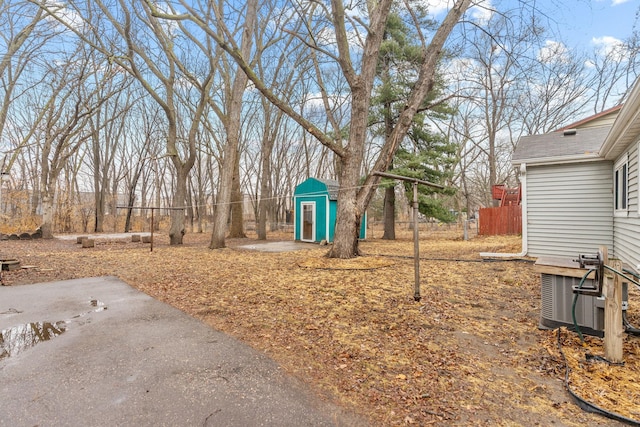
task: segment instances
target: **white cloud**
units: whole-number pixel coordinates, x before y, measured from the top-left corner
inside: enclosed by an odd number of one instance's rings
[[[564,61],[569,59],[570,53],[567,48],[563,43],[551,40],[547,40],[544,47],[541,48],[538,53],[538,59],[542,62]]]
[[[45,5],[53,15],[57,17],[57,19],[50,16],[47,17],[48,20],[56,23],[79,31],[82,29],[85,23],[83,19],[76,11],[69,8],[63,3],[58,1],[46,1]]]
[[[428,10],[431,15],[436,16],[443,12],[447,11],[453,6],[454,2],[453,0],[426,0],[426,5],[427,3]]]
[[[611,5],[614,6],[620,5],[626,3],[630,1],[631,0],[612,0]]]
[[[469,14],[473,20],[480,24],[486,23],[493,15],[493,7],[490,0],[480,0],[473,5],[469,10]],[[424,0],[428,10],[429,14],[435,17],[451,9],[455,3],[455,0]]]
[[[622,41],[614,37],[610,36],[603,36],[601,37],[593,37],[592,42],[595,46],[600,47],[609,51],[614,48],[622,45]]]
[[[486,0],[478,3],[478,5],[474,6],[470,9],[470,13],[473,20],[479,24],[486,24],[490,20],[493,15],[494,11],[493,12],[493,7],[490,0]]]
[[[620,62],[624,60],[626,56],[626,48],[623,42],[615,37],[607,36],[597,37],[592,38],[592,43],[595,47],[598,53],[603,56],[610,56],[614,59]]]

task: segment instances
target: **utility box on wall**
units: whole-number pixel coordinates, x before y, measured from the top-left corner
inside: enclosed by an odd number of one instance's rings
[[[553,329],[564,326],[570,329],[574,328],[572,309],[575,294],[573,289],[578,287],[582,278],[587,270],[579,268],[578,263],[570,259],[546,257],[540,257],[535,265],[535,270],[541,273],[541,303],[540,328],[547,329]],[[603,296],[584,295],[580,294],[577,299],[575,308],[576,322],[580,328],[582,333],[602,337],[604,333],[604,310],[605,302]],[[623,282],[623,310],[627,310],[628,300],[628,284]],[[595,287],[592,279],[586,279],[583,287],[591,288]]]

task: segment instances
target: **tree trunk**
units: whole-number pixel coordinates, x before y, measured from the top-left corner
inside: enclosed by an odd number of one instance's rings
[[[229,236],[231,238],[246,238],[246,235],[244,231],[244,198],[241,189],[239,167],[239,153],[236,153],[236,158],[232,183],[231,194],[231,224]]]
[[[264,187],[264,181],[261,184],[261,193],[260,197],[258,214],[257,223],[257,234],[258,240],[267,240],[267,227],[268,215],[270,208],[270,194],[268,194],[268,187]],[[271,224],[271,232],[273,229],[273,224]]]
[[[41,227],[42,233],[42,238],[47,239],[53,239],[53,202],[54,196],[46,194],[42,194],[41,200],[42,206],[42,223]]]
[[[94,232],[104,232],[105,201],[106,187],[101,176],[108,171],[102,169],[102,164],[100,152],[99,130],[97,129],[101,125],[97,124],[93,130],[91,137],[93,156],[93,166],[94,170],[93,179],[94,201],[95,205],[94,212]],[[95,120],[100,120],[100,115],[98,114]]]
[[[361,220],[368,200],[363,204],[358,203],[358,196],[362,165],[364,157],[364,142],[366,138],[370,97],[373,83],[372,80],[365,84],[355,85],[352,89],[352,102],[351,123],[349,131],[348,151],[338,158],[337,164],[339,172],[339,183],[340,187],[338,195],[336,223],[334,237],[334,243],[328,254],[329,258],[351,258],[359,256],[358,241]],[[376,70],[370,70],[362,73],[374,73]],[[375,68],[375,62],[369,65]]]
[[[267,228],[268,214],[273,203],[271,199],[272,192],[271,194],[269,183],[271,178],[271,158],[273,147],[273,138],[268,136],[263,140],[262,153],[262,173],[260,187],[260,196],[257,223],[257,228],[258,240],[267,240]]]
[[[207,214],[207,207],[205,193],[201,183],[198,194],[198,207],[197,211],[198,217],[198,233],[204,233],[204,218]]]
[[[383,210],[384,230],[382,239],[389,240],[396,240],[395,231],[395,186],[390,186],[385,189]]]
[[[496,163],[496,154],[495,139],[491,135],[489,138],[489,151],[488,155],[489,171],[489,193],[492,194],[493,186],[497,184]],[[491,202],[494,207],[499,206],[499,200],[494,200],[491,196]]]
[[[328,254],[329,258],[352,258],[360,255],[358,244],[358,240],[361,221],[363,215],[363,211],[358,205],[357,201],[358,183],[360,176],[361,162],[362,156],[354,155],[341,158],[341,165],[340,186],[338,197],[334,242]]]
[[[181,245],[183,242],[183,238],[186,232],[184,227],[185,219],[185,212],[183,208],[185,204],[186,197],[187,177],[187,172],[181,166],[176,173],[176,185],[173,204],[172,205],[173,209],[171,211],[171,224],[169,232],[170,245]]]
[[[159,168],[155,175],[155,189],[156,187],[155,196],[155,207],[160,208],[162,204],[162,181],[161,183]],[[162,210],[157,210],[156,214],[154,215],[152,224],[151,225],[151,230],[155,231],[159,231],[160,218],[162,214]],[[157,169],[158,167],[157,163],[156,165]]]
[[[188,180],[187,182],[187,189],[186,196],[187,200],[185,214],[186,212],[186,219],[189,225],[189,230],[192,234],[194,231],[194,215],[195,217],[194,209],[192,186]]]
[[[219,188],[217,197],[218,205],[214,213],[212,234],[209,249],[225,248],[225,240],[229,211],[227,204],[231,202],[232,187],[238,153],[243,95],[247,84],[248,78],[244,72],[237,70],[229,98],[227,122],[225,127],[227,132],[227,143],[225,147],[219,182]],[[254,26],[256,21],[258,4],[257,0],[249,0],[247,4],[247,9],[243,28],[240,54],[245,61],[249,57],[253,43]]]
[[[225,239],[228,223],[229,207],[225,202],[231,201],[231,187],[233,176],[233,167],[223,167],[230,164],[227,162],[235,162],[236,149],[228,143],[225,151],[226,151],[221,171],[217,199],[217,205],[214,212],[213,223],[213,227],[211,239],[209,246],[210,249],[217,249],[226,247]]]
[[[94,221],[94,232],[104,232],[104,205],[105,207],[104,198],[104,190],[100,190],[97,187],[94,189],[95,193],[95,198]]]
[[[133,188],[132,188],[129,193],[126,212],[126,216],[124,230],[125,233],[129,233],[130,231],[131,226],[132,208],[135,202],[135,192]]]

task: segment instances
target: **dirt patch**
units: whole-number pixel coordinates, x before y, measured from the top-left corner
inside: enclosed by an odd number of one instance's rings
[[[208,235],[187,234],[181,247],[169,247],[167,236],[157,235],[153,253],[142,243],[104,242],[86,250],[67,240],[3,242],[0,251],[36,268],[6,273],[6,281],[12,285],[99,275],[116,275],[132,285],[199,318],[214,327],[235,336],[270,355],[288,371],[316,387],[319,393],[369,417],[372,425],[521,425],[612,426],[618,423],[581,410],[563,389],[564,372],[561,361],[549,354],[544,345],[549,333],[537,329],[540,307],[540,283],[530,263],[518,261],[482,262],[479,252],[519,252],[519,238],[478,238],[468,242],[445,235],[420,236],[422,301],[413,301],[413,242],[408,238],[396,241],[368,240],[360,244],[365,256],[345,267],[325,258],[326,246],[285,253],[270,253],[232,249],[257,243],[251,239],[229,240],[229,249],[207,250]]]

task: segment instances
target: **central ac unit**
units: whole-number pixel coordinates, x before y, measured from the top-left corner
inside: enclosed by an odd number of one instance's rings
[[[572,314],[572,308],[574,295],[573,288],[579,286],[581,278],[551,274],[541,273],[541,310],[540,329],[552,329],[564,326],[574,329]],[[604,333],[604,297],[579,294],[575,309],[576,321],[583,333],[602,337]],[[628,284],[623,281],[622,287],[623,311],[628,308]],[[587,279],[583,285],[585,287],[594,287],[593,279]]]

